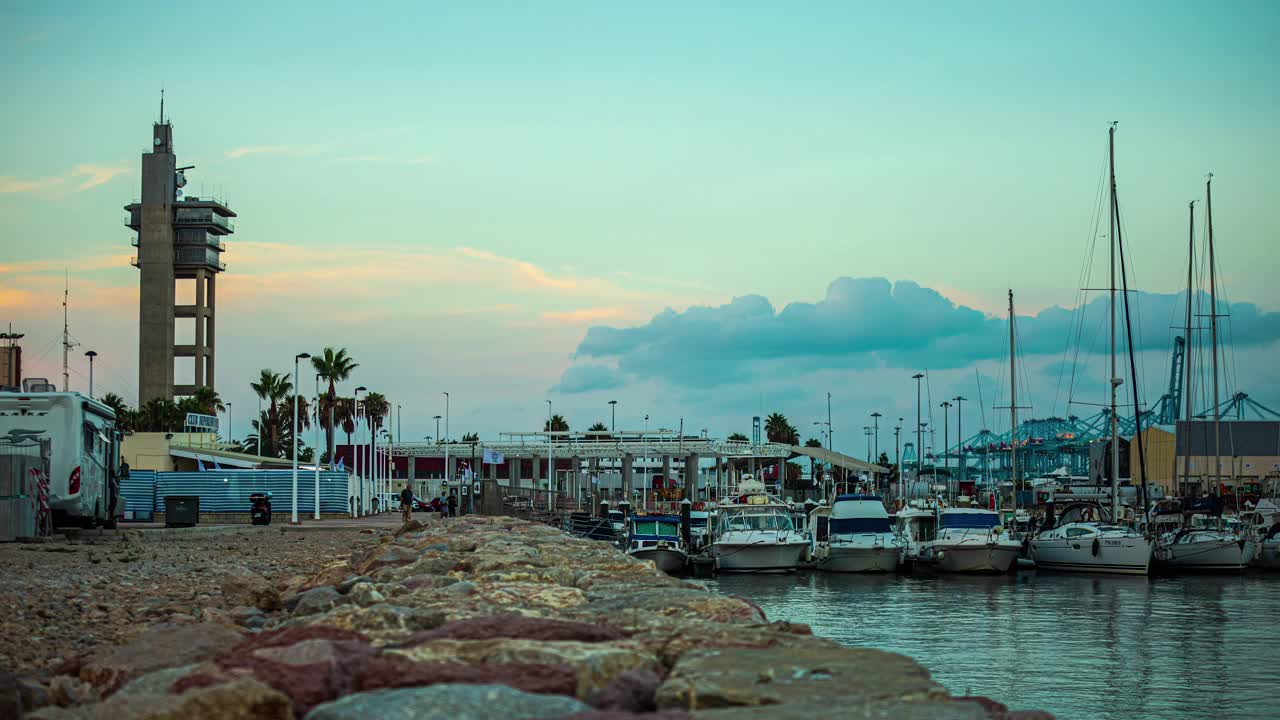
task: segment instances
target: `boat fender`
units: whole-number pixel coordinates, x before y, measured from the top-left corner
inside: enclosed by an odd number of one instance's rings
[[[1095,558],[1100,554],[1100,540],[1095,537],[1092,544],[1092,554]]]
[[[1243,550],[1245,546],[1246,540],[1242,535],[1237,542],[1240,549]]]

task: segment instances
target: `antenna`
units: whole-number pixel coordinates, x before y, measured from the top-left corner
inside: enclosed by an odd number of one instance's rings
[[[71,342],[68,327],[69,273],[64,267],[64,299],[62,304],[64,311],[63,348],[63,392],[69,392],[69,374],[68,353],[71,348],[78,346],[78,343]]]
[[[160,97],[160,124],[164,124],[164,89],[162,84],[161,92]]]

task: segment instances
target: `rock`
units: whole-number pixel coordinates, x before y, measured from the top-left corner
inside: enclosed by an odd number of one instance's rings
[[[179,680],[197,668],[199,664],[190,664],[154,671],[130,681],[115,693],[111,697],[127,698],[135,696],[168,694],[171,687]]]
[[[629,634],[609,625],[584,623],[511,615],[496,615],[487,617],[451,622],[435,629],[416,636],[413,642],[423,642],[436,639],[477,640],[501,638],[515,638],[534,641],[561,641],[602,642],[625,639]]]
[[[691,651],[681,657],[656,694],[658,708],[698,710],[721,707],[760,706],[821,697],[827,707],[852,708],[875,702],[906,699],[946,698],[945,690],[931,680],[928,671],[908,658],[883,651],[807,643],[803,646],[766,648],[723,648]]]
[[[476,585],[468,581],[458,581],[449,584],[441,588],[442,592],[451,595],[458,595],[462,596],[474,594]]]
[[[372,583],[366,582],[361,582],[352,587],[348,595],[356,604],[365,607],[386,601],[386,598],[375,587]]]
[[[445,617],[441,611],[395,605],[387,603],[379,603],[365,608],[348,605],[341,606],[311,621],[317,624],[365,635],[378,644],[407,641],[417,633],[438,627],[444,623]]]
[[[24,711],[23,694],[18,677],[8,672],[0,671],[0,717],[9,718],[22,718]]]
[[[102,694],[91,684],[74,676],[60,675],[54,677],[50,680],[48,691],[51,704],[65,707],[98,701]]]
[[[399,537],[408,533],[416,532],[425,528],[427,526],[415,519],[411,519],[403,524],[394,532],[394,537]]]
[[[270,612],[281,608],[282,604],[279,591],[264,577],[244,569],[236,568],[225,573],[222,578],[221,589],[228,606],[252,606],[264,611]]]
[[[339,584],[336,588],[338,592],[345,595],[357,584],[371,582],[372,580],[370,577],[362,575],[350,575]]]
[[[267,620],[266,616],[256,607],[245,606],[241,606],[232,609],[229,616],[235,623],[247,628],[261,628],[266,624]]]
[[[306,720],[364,720],[369,717],[384,720],[489,720],[493,718],[556,718],[591,709],[579,701],[566,697],[530,694],[501,685],[463,685],[452,684],[359,693],[316,707],[306,715]]]
[[[304,591],[297,596],[292,612],[296,616],[310,615],[327,611],[348,600],[341,595],[333,587],[321,586]]]
[[[694,715],[701,720],[812,720],[816,718],[833,717],[833,710],[839,708],[834,716],[843,717],[878,718],[897,720],[991,720],[981,706],[975,703],[958,701],[947,698],[937,699],[929,698],[871,701],[864,703],[845,703],[843,698],[820,698],[814,698],[788,701],[784,703],[746,707],[739,706],[699,711]]]
[[[211,657],[232,647],[243,638],[240,632],[224,625],[203,623],[183,626],[164,625],[152,626],[133,642],[126,645],[105,649],[96,654],[80,669],[79,677],[94,686],[106,696],[131,679],[161,668],[190,664]]]
[[[596,689],[587,695],[586,700],[592,706],[599,709],[641,713],[646,713],[656,709],[656,692],[662,681],[658,674],[648,669],[633,669],[620,674],[607,684]]]
[[[29,711],[50,705],[53,701],[48,687],[34,678],[28,677],[19,677],[17,681],[23,709]]]
[[[418,559],[418,552],[412,548],[394,544],[385,544],[375,548],[354,564],[355,570],[361,574],[369,574],[383,567],[405,565]]]
[[[197,718],[204,720],[238,720],[251,717],[257,720],[291,720],[294,716],[288,697],[252,679],[243,678],[232,681],[189,690],[180,694],[151,695],[110,698],[103,702],[67,710],[54,708],[43,709],[27,717],[39,720],[187,720]]]

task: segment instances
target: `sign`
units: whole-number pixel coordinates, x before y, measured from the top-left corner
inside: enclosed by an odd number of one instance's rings
[[[465,483],[461,483],[461,494],[465,496],[468,495],[469,486]]]
[[[483,448],[483,464],[502,464],[505,460],[504,456],[501,452],[488,448]]]
[[[478,496],[481,494],[481,486],[479,482],[473,483],[472,491],[473,495]]]
[[[215,432],[218,430],[219,422],[216,416],[193,413],[187,413],[183,427],[203,430],[207,430]]]

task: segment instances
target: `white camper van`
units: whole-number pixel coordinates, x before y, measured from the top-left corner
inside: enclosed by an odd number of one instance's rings
[[[120,435],[117,431],[114,411],[108,406],[74,392],[0,392],[0,437],[49,439],[51,444],[49,496],[54,525],[78,524],[89,528],[101,524],[114,526],[112,494],[117,493],[115,506],[117,513],[122,506],[115,477],[119,464]]]

